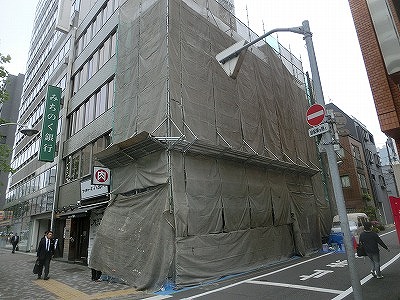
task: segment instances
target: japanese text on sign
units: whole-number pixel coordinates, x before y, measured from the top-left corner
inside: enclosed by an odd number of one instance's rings
[[[59,114],[60,108],[61,92],[62,92],[61,88],[49,85],[48,87],[45,107],[45,111],[43,117],[43,121],[41,135],[41,140],[39,152],[39,161],[45,161],[50,162],[54,161],[55,150],[57,133],[58,121]]]

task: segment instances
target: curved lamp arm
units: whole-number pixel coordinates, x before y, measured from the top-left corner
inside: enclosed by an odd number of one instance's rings
[[[30,127],[30,126],[23,124],[12,122],[8,122],[10,123],[4,123],[0,124],[0,127],[4,126],[15,125],[22,127],[18,130],[18,131],[27,136],[32,136],[38,133],[39,131]]]

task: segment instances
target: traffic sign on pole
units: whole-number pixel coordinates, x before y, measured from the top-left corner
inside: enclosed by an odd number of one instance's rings
[[[316,135],[320,135],[328,131],[329,131],[330,128],[328,123],[323,123],[321,124],[313,127],[308,130],[310,138],[311,137],[316,136]]]
[[[325,117],[325,110],[323,106],[319,104],[313,104],[313,105],[309,107],[307,111],[306,116],[307,123],[311,126],[316,126],[320,124],[321,124]]]

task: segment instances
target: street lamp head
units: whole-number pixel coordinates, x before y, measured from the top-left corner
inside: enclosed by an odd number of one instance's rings
[[[27,126],[25,127],[24,127],[20,129],[19,128],[19,132],[20,132],[25,135],[28,136],[32,136],[38,133],[39,131],[35,129],[31,128]]]
[[[4,123],[0,124],[0,127],[4,126],[15,125],[22,127],[18,130],[18,131],[27,136],[32,136],[38,133],[39,131],[30,127],[30,126],[24,124],[16,123]]]

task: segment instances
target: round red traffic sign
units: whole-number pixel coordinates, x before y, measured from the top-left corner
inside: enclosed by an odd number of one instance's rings
[[[313,104],[313,105],[309,107],[307,111],[306,116],[307,123],[311,126],[316,126],[320,124],[321,124],[325,117],[325,110],[323,106],[319,104]]]

